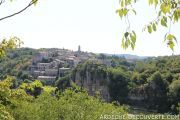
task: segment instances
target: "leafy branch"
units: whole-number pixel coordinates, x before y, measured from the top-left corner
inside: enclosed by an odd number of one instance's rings
[[[122,45],[121,43],[122,48],[127,49],[130,45],[133,50],[134,50],[136,41],[136,34],[134,30],[131,30],[131,26],[130,21],[128,15],[129,17],[130,12],[134,13],[136,16],[136,12],[135,10],[132,6],[133,3],[136,3],[136,0],[120,0],[120,7],[117,11],[116,9],[116,13],[120,16],[121,19],[124,18],[127,24],[126,32],[124,34],[122,40]]]
[[[176,39],[175,35],[171,34],[171,26],[172,22],[174,23],[179,22],[180,16],[180,1],[178,0],[148,0],[149,5],[154,5],[156,9],[158,5],[159,6],[158,17],[154,20],[148,24],[143,28],[143,31],[147,30],[149,34],[150,33],[155,32],[157,31],[157,27],[160,23],[161,26],[169,28],[168,32],[165,34],[164,41],[166,41],[168,45],[173,52],[175,44],[174,42],[177,42],[177,37]],[[134,51],[136,40],[136,36],[135,31],[131,30],[130,25],[130,23],[128,17],[130,11],[134,12],[136,16],[136,12],[135,9],[131,6],[137,2],[137,0],[120,0],[120,8],[115,12],[122,18],[120,19],[125,18],[127,22],[128,20],[127,28],[122,39],[122,46],[125,50],[126,49],[129,47],[131,47]],[[134,37],[128,37],[129,35]],[[168,27],[168,22],[170,23]]]

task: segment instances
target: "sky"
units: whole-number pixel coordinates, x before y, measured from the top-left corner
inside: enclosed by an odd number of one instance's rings
[[[143,27],[157,17],[157,12],[153,6],[149,6],[147,1],[141,0],[133,6],[137,12],[136,16],[132,14],[129,17],[131,25],[131,29],[135,29],[137,36],[137,41],[135,50],[128,49],[124,51],[121,47],[121,40],[122,36],[126,29],[126,24],[125,20],[121,20],[119,16],[115,12],[119,5],[119,0],[40,0],[36,6],[33,6],[24,12],[18,15],[8,19],[0,21],[0,39],[7,38],[14,36],[19,37],[24,43],[22,47],[41,48],[64,48],[76,51],[80,44],[82,51],[85,51],[97,53],[124,54],[132,54],[142,56],[155,56],[172,55],[173,52],[169,49],[164,41],[163,43],[164,36],[168,29],[160,26],[158,27],[158,31],[151,34],[149,34],[146,32],[142,32]],[[15,12],[27,5],[30,0],[16,0],[13,2],[6,2],[0,6],[0,18]],[[177,23],[171,26],[171,33],[176,35],[179,42],[175,48],[174,54],[180,54],[180,34],[177,32],[180,32],[180,23]]]

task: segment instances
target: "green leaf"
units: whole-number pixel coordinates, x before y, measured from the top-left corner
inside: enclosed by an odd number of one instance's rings
[[[33,4],[36,5],[38,1],[39,0],[32,0]]]
[[[171,4],[169,3],[162,3],[160,7],[161,11],[165,14],[170,12],[171,8]]]
[[[129,10],[125,8],[124,10],[123,8],[123,15],[126,16]]]
[[[172,49],[170,50],[174,50],[174,45],[175,47],[174,41],[178,42],[177,41],[177,40],[175,36],[171,34],[166,34],[164,40],[165,41],[169,40],[168,41],[167,45],[168,43],[168,46]]]
[[[147,26],[149,34],[150,33],[152,33],[152,28],[149,24],[149,26]]]
[[[131,45],[132,50],[134,50],[135,46],[132,42]]]
[[[162,11],[159,11],[158,14],[158,16],[161,16]]]
[[[163,16],[163,18],[161,20],[161,25],[165,27],[167,27],[167,17]]]
[[[127,38],[129,34],[129,32],[127,32],[124,34],[125,38]]]
[[[116,10],[116,12],[120,17],[122,20],[123,14],[123,13],[121,9],[117,9],[119,10]]]
[[[126,39],[125,44],[125,48],[128,48],[129,44],[129,39]]]
[[[135,31],[131,31],[133,32],[125,32],[122,40],[121,46],[125,49],[127,49],[129,47],[133,48],[131,49],[134,50],[136,41],[136,35]]]
[[[132,43],[135,45],[136,41],[136,35],[134,31],[132,31],[132,33],[130,35]]]
[[[158,5],[158,0],[154,0],[155,7],[156,6]]]
[[[121,47],[125,49],[125,43],[124,45],[125,41],[123,36],[122,40]]]
[[[168,44],[168,46],[172,49],[170,50],[174,51],[174,46],[175,46],[173,41],[169,41]]]
[[[153,0],[147,0],[149,1],[149,5],[152,5],[153,4]]]
[[[171,42],[174,38],[174,35],[170,34],[167,36],[168,41],[169,39]]]
[[[135,10],[133,8],[132,10],[135,15],[137,14]]]
[[[125,4],[126,6],[131,4],[131,0],[125,0]]]
[[[174,22],[178,22],[178,21],[180,18],[180,8],[177,8],[174,12],[173,14]]]
[[[124,0],[121,0],[121,7],[124,7]]]
[[[154,22],[152,25],[153,30],[156,31],[156,24]]]
[[[129,10],[125,8],[120,9],[116,10],[116,14],[117,12],[121,18],[124,16],[126,16]]]

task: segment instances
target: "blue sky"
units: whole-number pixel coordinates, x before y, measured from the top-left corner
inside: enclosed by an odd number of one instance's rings
[[[134,7],[137,11],[137,15],[135,17],[133,14],[130,16],[131,26],[136,32],[138,36],[135,50],[133,51],[129,49],[124,51],[121,47],[121,41],[122,35],[126,27],[125,21],[120,19],[115,12],[119,5],[118,2],[120,0],[39,0],[39,3],[35,6],[32,7],[23,13],[14,17],[5,20],[0,22],[0,39],[7,38],[12,36],[16,36],[20,38],[24,43],[23,47],[42,48],[50,48],[54,47],[59,48],[65,48],[73,50],[77,50],[78,45],[81,45],[82,50],[90,52],[101,53],[124,54],[134,54],[144,56],[150,56],[171,55],[172,52],[163,41],[164,35],[168,30],[168,29],[161,27],[158,28],[158,32],[150,34],[146,32],[142,32],[142,28],[149,22],[157,17],[156,10],[152,7],[148,6],[148,2],[144,0],[140,0]],[[0,6],[0,17],[7,15],[22,8],[28,4],[28,0],[17,0],[12,3],[8,2]],[[172,26],[171,30],[173,34],[176,34],[177,39],[180,40],[180,34],[177,33],[180,31],[180,23],[177,23]],[[180,54],[180,46],[176,45],[174,54]]]

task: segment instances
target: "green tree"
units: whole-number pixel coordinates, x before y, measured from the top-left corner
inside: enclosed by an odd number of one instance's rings
[[[70,83],[70,77],[68,74],[67,76],[59,78],[56,82],[55,85],[57,88],[57,90],[63,91],[67,88],[71,86]]]
[[[164,81],[162,78],[161,74],[159,72],[155,72],[155,73],[151,75],[148,79],[148,85],[147,90],[148,96],[148,100],[150,107],[157,109],[159,112],[163,112],[168,111],[168,107],[169,107],[167,103],[168,97],[167,99],[168,87],[167,81]]]
[[[25,90],[28,94],[32,95],[36,98],[39,94],[40,95],[43,89],[43,85],[42,84],[39,80],[35,80],[34,82],[30,83],[23,83],[20,87],[20,88]]]
[[[170,90],[169,90],[173,97],[177,99],[177,101],[180,101],[180,80],[176,80],[172,82],[169,87]]]
[[[0,58],[4,57],[5,56],[7,51],[10,49],[14,49],[18,47],[20,47],[20,46],[22,43],[19,38],[15,37],[13,37],[11,38],[7,40],[8,39],[3,39],[0,43]]]
[[[0,120],[14,120],[14,119],[10,113],[10,112],[6,110],[8,109],[4,108],[6,107],[1,104],[0,105]]]
[[[59,93],[55,96],[53,96],[47,92],[43,92],[40,96],[32,101],[24,101],[26,100],[17,103],[15,108],[13,109],[12,110],[13,117],[17,120],[46,120],[55,120],[59,119],[64,120],[99,120],[102,115],[107,115],[121,114],[125,115],[127,114],[126,107],[116,106],[114,104],[108,103],[103,102],[98,99],[88,95],[86,91],[82,91],[79,87],[75,86],[76,87],[69,88],[64,91]]]
[[[129,80],[127,74],[123,71],[120,69],[116,69],[110,68],[112,69],[108,69],[109,85],[109,90],[111,98],[113,101],[117,101],[121,103],[119,104],[123,104],[127,102],[127,98],[129,90],[128,85]]]
[[[179,105],[180,101],[180,80],[176,80],[172,82],[169,87],[169,93],[170,99],[172,106],[171,107],[172,111],[176,113],[176,115],[179,111],[179,109],[180,103]]]

